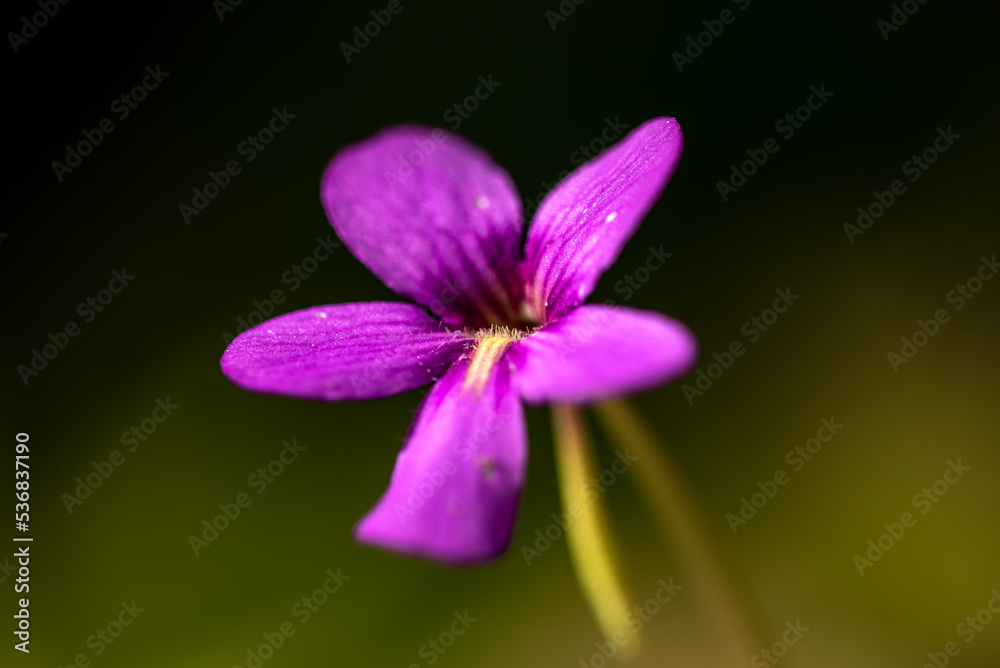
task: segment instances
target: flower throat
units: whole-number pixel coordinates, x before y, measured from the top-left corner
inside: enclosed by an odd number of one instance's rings
[[[482,328],[475,332],[475,338],[476,342],[472,359],[468,367],[462,388],[473,390],[477,392],[481,391],[489,377],[493,368],[502,357],[508,346],[515,341],[529,335],[531,331],[500,325],[492,325],[488,328]]]

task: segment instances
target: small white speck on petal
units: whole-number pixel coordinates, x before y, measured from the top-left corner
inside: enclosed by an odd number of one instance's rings
[[[476,198],[474,203],[477,209],[483,210],[489,206],[489,200],[484,196],[480,196]]]
[[[613,221],[617,216],[617,212],[612,212],[606,217],[605,222],[605,223],[609,223]]]
[[[317,312],[317,317],[322,318],[326,318],[327,316],[326,312],[319,312],[318,314]]]
[[[269,329],[267,331],[268,334],[273,334],[273,330]]]

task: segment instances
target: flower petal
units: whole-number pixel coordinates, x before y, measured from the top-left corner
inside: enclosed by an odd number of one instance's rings
[[[230,343],[221,360],[222,371],[235,383],[248,390],[314,399],[333,400],[384,397],[425,385],[441,376],[472,342],[470,338],[449,329],[417,306],[401,303],[371,302],[313,307],[276,317],[242,333]]]
[[[522,397],[529,402],[595,402],[645,389],[673,379],[689,370],[696,359],[697,347],[694,337],[682,323],[656,313],[628,308],[588,305],[576,309],[554,323],[513,344],[508,354],[516,369],[515,378]]]
[[[454,566],[472,565],[493,559],[505,550],[511,538],[525,472],[527,443],[521,402],[511,384],[511,372],[505,359],[501,359],[480,387],[471,389],[466,381],[469,360],[459,361],[432,389],[421,408],[404,447],[398,457],[389,488],[378,503],[355,528],[356,540],[395,552],[426,558]]]
[[[583,302],[592,292],[598,279],[614,261],[668,181],[680,157],[682,146],[682,135],[678,124],[673,118],[657,118],[647,122],[629,134],[624,140],[577,169],[553,189],[541,204],[528,233],[525,251],[525,281],[529,307],[538,322],[552,322]]]
[[[397,126],[343,150],[328,164],[322,180],[321,196],[331,224],[352,253],[394,291],[427,307],[449,324],[477,326],[513,321],[518,314],[522,292],[519,269],[523,222],[522,206],[511,178],[487,154],[460,137],[443,130],[417,126]]]

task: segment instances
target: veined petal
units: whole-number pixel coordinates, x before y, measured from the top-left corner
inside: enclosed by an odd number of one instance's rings
[[[403,303],[370,302],[317,306],[276,317],[242,333],[230,343],[221,360],[222,371],[237,385],[252,391],[331,401],[335,400],[383,397],[419,387],[439,378],[473,342],[469,337],[449,329],[417,306]]]
[[[475,372],[470,383],[468,358],[456,363],[428,394],[397,461],[388,490],[354,530],[358,541],[392,551],[458,566],[472,565],[493,559],[505,550],[510,541],[525,473],[527,441],[521,402],[511,384],[511,370],[502,355],[486,374]]]
[[[647,122],[596,158],[578,168],[552,190],[543,201],[528,232],[524,267],[527,301],[533,316],[540,322],[552,322],[583,302],[590,295],[603,272],[614,263],[623,247],[660,194],[679,160],[682,148],[682,135],[678,124],[673,118],[657,118]]]
[[[523,293],[519,269],[523,222],[522,206],[511,178],[486,153],[460,137],[443,130],[417,126],[400,126],[387,129],[340,152],[325,169],[321,190],[322,200],[333,227],[352,253],[394,291],[428,308],[448,323],[480,327],[492,323],[513,323],[518,316]]]
[[[686,372],[696,362],[697,346],[694,337],[682,323],[656,313],[628,308],[588,305],[576,309],[552,324],[512,344],[508,355],[515,368],[516,383],[523,398],[532,403],[548,402],[589,403],[636,392],[668,381]]]

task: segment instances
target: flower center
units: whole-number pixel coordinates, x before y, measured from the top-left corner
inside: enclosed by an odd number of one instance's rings
[[[515,341],[529,335],[532,331],[497,325],[493,325],[488,328],[479,329],[475,334],[476,343],[472,359],[466,372],[466,376],[463,383],[463,389],[471,389],[477,392],[481,391],[488,379],[492,370],[502,357],[508,346]]]

